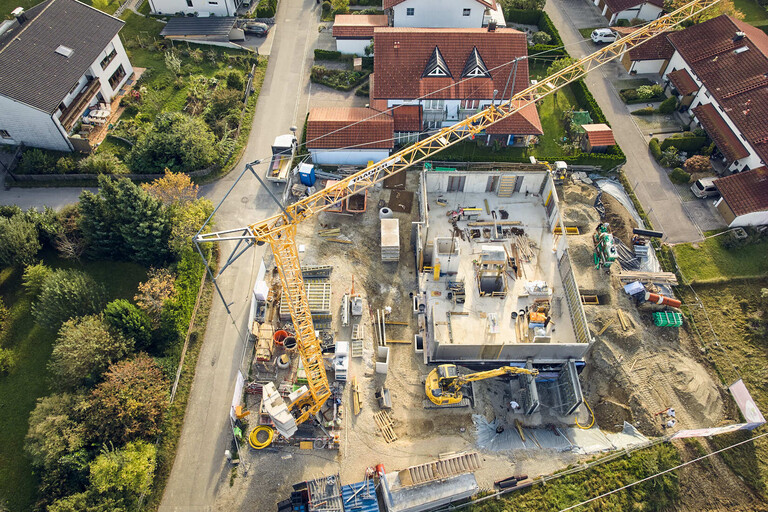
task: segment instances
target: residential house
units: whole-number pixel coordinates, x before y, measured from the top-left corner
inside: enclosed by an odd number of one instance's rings
[[[619,20],[628,20],[639,19],[645,21],[653,21],[661,16],[663,9],[663,0],[593,0],[594,4],[599,8],[601,13],[608,21],[610,25],[614,25]]]
[[[683,30],[671,33],[667,36],[675,51],[663,75],[681,102],[681,110],[689,111],[695,121],[706,131],[717,147],[713,160],[722,162],[722,168],[735,172],[753,169],[764,166],[768,160],[768,71],[768,35],[746,23],[723,15]]]
[[[394,146],[393,135],[393,116],[378,112],[369,108],[351,107],[330,107],[328,108],[311,108],[308,119],[306,146],[310,153],[315,164],[324,165],[364,165],[371,161],[378,161],[387,157]]]
[[[63,151],[71,151],[76,148],[70,136],[88,108],[93,105],[110,102],[134,71],[117,33],[125,22],[76,0],[47,0],[25,11],[16,10],[16,19],[3,22],[0,26],[0,143],[30,146]]]
[[[216,16],[236,16],[238,8],[245,3],[249,3],[242,0],[148,0],[151,13],[161,15],[193,15],[201,17]]]
[[[663,74],[669,61],[674,53],[674,49],[672,45],[669,41],[666,34],[664,33],[648,40],[642,44],[634,47],[624,54],[622,58],[622,63],[626,70],[633,74]],[[638,29],[636,28],[620,27],[612,27],[613,30],[619,33],[622,37],[628,35]]]
[[[375,28],[374,38],[375,62],[370,88],[370,107],[382,112],[397,106],[408,105],[414,108],[393,111],[394,131],[399,143],[412,142],[418,123],[421,131],[433,130],[452,125],[488,106],[526,88],[529,84],[528,60],[514,60],[527,55],[526,34],[512,29],[471,29],[395,28]],[[527,145],[532,137],[544,134],[535,104],[527,104],[516,114],[489,127],[483,137],[486,144]]]
[[[347,54],[353,54],[361,56],[365,55],[366,48],[371,45],[375,27],[388,27],[388,17],[385,15],[336,15],[332,30],[332,34],[336,41],[336,47],[337,51]]]
[[[586,124],[580,125],[584,132],[584,135],[581,140],[581,147],[584,152],[589,153],[604,153],[611,146],[617,145],[611,128],[605,124],[602,123],[598,124]]]
[[[395,27],[465,28],[481,28],[493,22],[500,27],[506,25],[501,4],[494,0],[383,0],[382,7],[389,17],[389,25]]]
[[[768,225],[768,168],[762,167],[718,179],[714,182],[722,197],[716,203],[716,207],[730,227]]]

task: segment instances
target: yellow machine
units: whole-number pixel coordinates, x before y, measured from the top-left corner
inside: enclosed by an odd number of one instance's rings
[[[432,370],[427,377],[425,385],[425,391],[429,399],[436,405],[454,405],[460,403],[464,397],[463,390],[466,385],[472,382],[506,375],[523,374],[537,376],[539,371],[516,367],[506,366],[491,370],[464,375],[459,375],[455,364],[443,364]]]
[[[584,78],[587,73],[623,55],[627,52],[718,3],[721,0],[694,0],[679,9],[644,26],[557,72],[451,126],[443,128],[378,162],[369,164],[366,168],[290,205],[280,205],[280,213],[245,227],[209,233],[198,232],[194,243],[237,241],[237,246],[219,272],[226,268],[250,246],[268,243],[271,247],[294,325],[300,356],[307,375],[308,391],[288,405],[298,424],[314,417],[331,395],[330,387],[325,371],[320,343],[316,337],[303,280],[296,241],[297,228],[300,223],[354,195],[359,193],[414,165],[434,157],[438,152],[459,142],[472,139],[493,124],[502,120],[573,82]],[[254,168],[256,162],[247,165],[245,169],[261,180]]]

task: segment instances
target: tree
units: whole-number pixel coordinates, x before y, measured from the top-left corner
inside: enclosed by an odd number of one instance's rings
[[[712,170],[712,166],[710,160],[707,156],[699,155],[693,155],[685,161],[684,166],[685,170],[689,173],[703,173],[708,172]]]
[[[80,197],[80,227],[87,242],[92,256],[113,259],[124,259],[144,264],[162,263],[168,258],[168,242],[171,228],[169,214],[161,202],[124,177],[116,179],[100,176],[98,195],[85,190]]]
[[[551,41],[552,37],[547,33],[542,31],[538,31],[533,34],[532,39],[533,44],[547,44]]]
[[[331,0],[332,9],[335,14],[344,14],[349,12],[349,0]]]
[[[142,350],[148,348],[151,343],[151,331],[152,327],[149,317],[137,307],[126,300],[122,299],[118,299],[109,303],[105,308],[103,315],[105,323],[116,333],[124,338],[133,340],[137,350]]]
[[[135,501],[140,495],[150,492],[156,466],[156,449],[154,445],[139,440],[127,444],[123,449],[114,451],[104,451],[90,464],[90,479],[92,487],[102,495],[114,495],[126,497],[130,501]]]
[[[568,67],[577,62],[575,58],[569,57],[562,57],[553,61],[547,69],[546,73],[548,77],[549,76],[558,72]]]
[[[231,70],[226,77],[226,87],[230,89],[234,89],[241,92],[245,89],[245,82],[243,76],[241,72],[237,70]]]
[[[62,498],[50,504],[46,509],[47,512],[128,512],[134,509],[121,498],[116,498],[109,496],[103,496],[91,489],[71,495]]]
[[[214,208],[212,203],[208,199],[202,198],[191,203],[178,207],[172,209],[171,216],[172,228],[169,242],[169,246],[172,252],[178,257],[186,249],[192,248],[193,238],[208,218],[212,213]]]
[[[88,174],[123,174],[128,172],[128,168],[117,156],[112,153],[104,152],[95,152],[78,162],[78,167],[80,172]]]
[[[27,264],[32,263],[42,247],[38,238],[38,231],[34,223],[27,220],[21,215],[16,215],[10,218],[0,217],[0,265],[7,266]]]
[[[132,351],[134,346],[134,339],[125,337],[118,333],[111,335],[106,325],[99,317],[91,315],[67,321],[62,325],[55,343],[49,364],[49,368],[56,377],[58,383],[64,386],[73,387],[95,380],[114,362],[122,358]]]
[[[105,380],[94,389],[88,407],[88,424],[99,440],[103,442],[109,441],[120,444],[139,439],[151,439],[159,433],[162,418],[167,406],[168,384],[157,364],[146,354],[139,354],[136,358],[112,365],[104,375]]]
[[[106,302],[105,297],[106,293],[102,285],[98,284],[93,278],[81,271],[69,269],[52,270],[46,277],[37,300],[32,307],[32,314],[37,324],[52,330],[58,330],[64,322],[72,318],[96,313],[102,309]]]
[[[180,173],[174,173],[165,168],[165,175],[149,183],[141,184],[142,189],[158,199],[166,206],[177,205],[184,205],[197,199],[198,195],[198,185],[194,184],[188,174]]]
[[[39,468],[48,469],[60,464],[64,456],[77,452],[85,448],[86,444],[86,436],[85,427],[76,415],[78,406],[82,401],[82,396],[68,393],[60,393],[38,399],[35,409],[30,413],[29,426],[25,442],[25,449],[30,456],[34,465]]]
[[[158,322],[165,302],[174,296],[176,292],[174,285],[174,276],[168,269],[151,269],[148,273],[148,280],[138,285],[138,292],[134,298],[140,308],[156,323]]]
[[[700,23],[719,16],[723,14],[726,14],[737,19],[744,19],[744,14],[736,8],[732,0],[721,0],[720,2],[697,15],[693,20],[696,23]],[[685,0],[664,0],[664,11],[671,12],[683,6],[689,2]]]
[[[87,246],[85,239],[82,232],[79,227],[79,221],[81,217],[78,204],[65,206],[59,213],[60,229],[56,237],[54,245],[62,258],[78,260],[85,253]]]
[[[203,169],[213,164],[217,156],[214,149],[215,139],[207,125],[201,119],[192,117],[176,112],[162,114],[158,116],[151,131],[139,139],[128,156],[128,165],[134,171],[140,173],[162,172],[165,168],[175,172],[188,172]]]
[[[41,291],[45,281],[51,273],[51,269],[42,263],[26,266],[22,278],[22,284],[27,294],[34,298],[38,296]]]

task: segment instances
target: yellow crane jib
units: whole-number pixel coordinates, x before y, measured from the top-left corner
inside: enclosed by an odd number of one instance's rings
[[[331,394],[323,363],[320,344],[315,335],[301,272],[295,237],[298,224],[333,205],[376,184],[418,163],[431,158],[441,150],[478,134],[493,124],[514,114],[521,109],[573,82],[582,78],[588,73],[716,4],[721,0],[693,0],[682,7],[640,28],[552,75],[450,127],[446,127],[366,168],[293,204],[281,207],[280,213],[245,227],[209,233],[197,233],[195,243],[237,241],[238,246],[220,272],[253,244],[269,243],[272,249],[296,332],[298,349],[307,373],[308,391],[289,405],[297,423],[305,421],[317,413]],[[239,249],[243,241],[247,244],[245,249]],[[255,173],[250,163],[247,169]]]
[[[437,405],[454,405],[460,403],[464,397],[463,390],[466,385],[472,382],[507,375],[523,374],[530,375],[534,377],[538,375],[538,370],[508,366],[504,366],[496,369],[459,376],[456,364],[443,364],[432,370],[427,377],[425,384],[425,391],[430,401]]]

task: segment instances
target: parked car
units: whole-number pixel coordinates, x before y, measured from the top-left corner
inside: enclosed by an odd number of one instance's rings
[[[698,180],[691,186],[691,190],[696,197],[701,198],[706,198],[716,196],[720,194],[717,188],[714,183],[716,178],[709,177],[707,178],[702,178]]]
[[[601,28],[593,31],[591,35],[591,38],[594,43],[611,43],[615,41],[619,38],[618,34],[614,31],[610,29],[606,28]]]
[[[242,27],[245,33],[245,34],[252,35],[259,37],[266,37],[271,27],[265,23],[257,22],[248,22]]]

